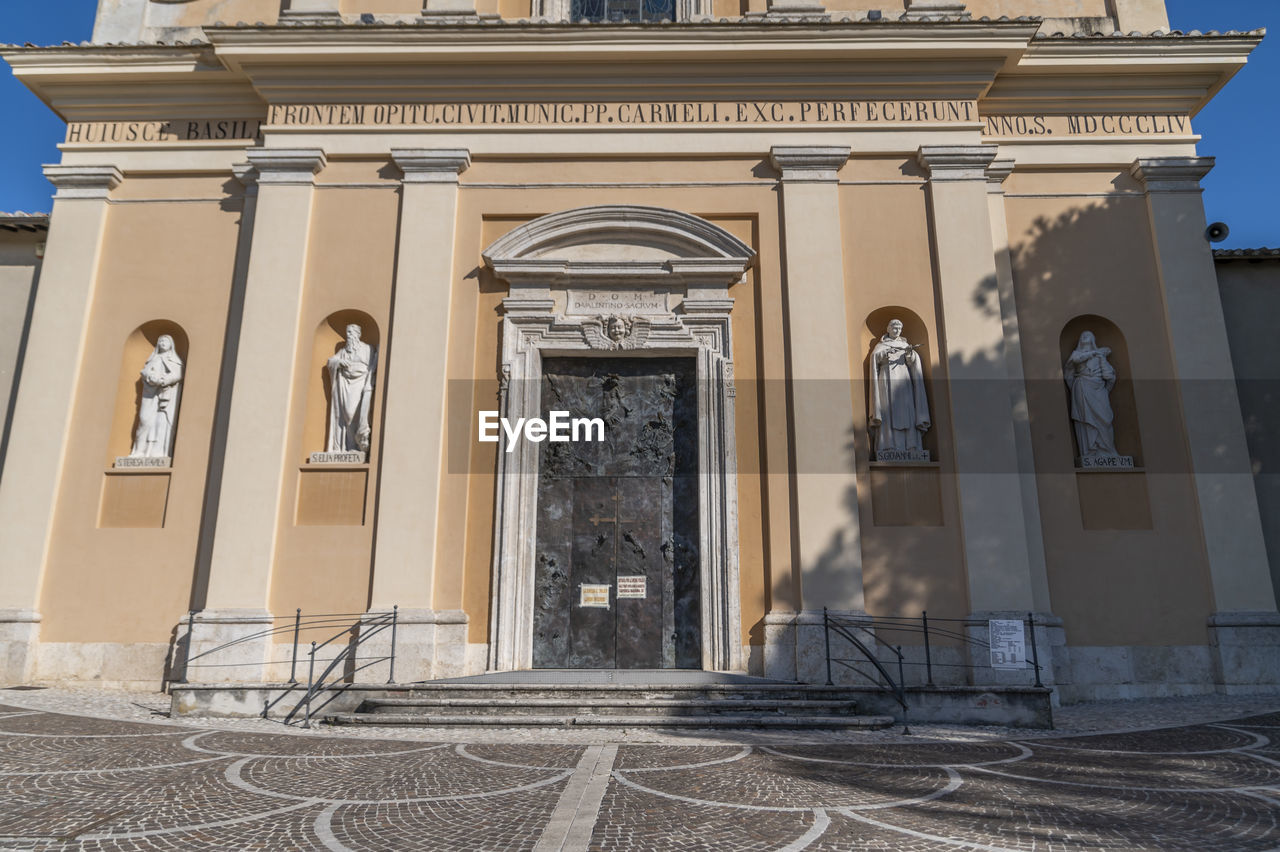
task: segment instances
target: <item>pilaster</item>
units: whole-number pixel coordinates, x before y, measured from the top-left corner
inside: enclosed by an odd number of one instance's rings
[[[795,647],[795,670],[800,680],[825,679],[825,660],[820,667],[814,658],[821,649],[810,641],[814,619],[820,619],[822,607],[858,613],[864,611],[860,526],[854,459],[849,446],[853,432],[854,390],[846,315],[837,173],[850,156],[848,147],[773,147],[770,161],[779,170],[784,251],[784,289],[788,323],[794,452],[793,490],[794,523],[799,561],[801,611],[790,625],[782,613],[773,614],[775,642],[765,648]],[[766,671],[789,671],[792,663],[765,659]]]
[[[227,641],[244,640],[231,652],[221,652],[187,675],[192,680],[255,680],[264,674],[249,664],[267,661],[272,641],[260,635],[270,624],[268,597],[274,555],[294,378],[298,324],[304,291],[315,174],[326,164],[325,155],[320,149],[252,149],[246,153],[253,172],[241,169],[237,177],[250,181],[255,171],[258,189],[231,399],[205,610],[197,616],[190,647],[193,657]],[[224,660],[242,664],[225,670],[212,665]]]
[[[1221,686],[1226,689],[1280,683],[1280,654],[1275,653],[1280,631],[1234,375],[1212,253],[1206,238],[1200,180],[1213,168],[1214,158],[1173,157],[1137,160],[1130,171],[1145,186],[1152,237],[1182,414],[1216,610],[1208,624]],[[1265,646],[1270,653],[1257,656],[1250,649]]]
[[[1022,387],[1017,375],[1011,375],[1005,334],[1016,334],[1016,312],[1006,317],[1001,293],[988,191],[988,172],[997,151],[996,145],[923,146],[917,160],[929,172],[928,195],[937,287],[941,311],[940,334],[947,360],[947,395],[951,408],[957,490],[970,605],[973,612],[1030,612],[1035,605],[1028,529],[1014,416],[1010,409]]]
[[[39,633],[39,594],[51,536],[70,428],[109,207],[109,194],[124,178],[115,166],[46,165],[44,174],[57,188],[43,267],[33,309],[22,378],[18,389],[4,476],[0,484],[0,626],[0,683],[19,683],[33,677]]]
[[[453,262],[459,175],[470,166],[470,154],[464,149],[393,149],[392,158],[403,172],[396,280],[384,362],[386,395],[377,504],[371,611],[385,611],[398,604],[409,616],[404,625],[404,641],[418,659],[412,662],[406,652],[405,665],[430,678],[456,667],[435,665],[438,624],[434,594],[437,542],[446,531],[438,529],[441,487],[446,468],[444,440],[447,380],[446,369],[451,299],[455,284]],[[457,610],[462,601],[445,602],[447,609]]]
[[[1009,243],[1003,184],[1015,168],[1014,160],[994,160],[986,170],[988,207],[990,217],[1003,336],[1003,344],[1010,399],[1025,538],[1035,612],[1050,619],[1051,605],[1029,418],[1029,410],[1021,347],[1021,341]]]

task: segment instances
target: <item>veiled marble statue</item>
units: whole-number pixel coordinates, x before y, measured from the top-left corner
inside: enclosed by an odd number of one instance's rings
[[[172,337],[166,334],[159,337],[154,349],[141,370],[142,391],[138,412],[138,424],[129,458],[146,458],[167,459],[171,457],[180,398],[180,384],[183,377],[183,361],[175,350]]]
[[[871,398],[870,425],[877,461],[928,461],[929,455],[922,445],[923,435],[930,429],[931,424],[920,358],[916,351],[921,344],[912,345],[902,336],[903,322],[894,318],[888,325],[886,332],[873,349],[870,366]]]
[[[369,452],[371,429],[369,424],[377,357],[377,348],[361,340],[362,328],[356,324],[348,324],[345,329],[346,342],[342,349],[328,359],[327,366],[331,388],[327,453]]]
[[[1097,346],[1095,334],[1085,330],[1080,336],[1078,343],[1064,365],[1064,377],[1070,392],[1070,416],[1072,420],[1080,458],[1087,465],[1085,460],[1118,457],[1114,435],[1114,416],[1110,401],[1110,393],[1116,382],[1116,372],[1108,360],[1111,348]]]

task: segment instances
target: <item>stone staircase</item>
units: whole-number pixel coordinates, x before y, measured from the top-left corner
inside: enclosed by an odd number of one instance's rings
[[[326,723],[341,725],[493,726],[721,728],[880,729],[894,724],[890,716],[858,716],[855,691],[837,687],[814,686],[709,672],[640,671],[568,672],[542,670],[534,672],[514,672],[390,687],[365,697],[354,712],[338,712],[321,716]]]

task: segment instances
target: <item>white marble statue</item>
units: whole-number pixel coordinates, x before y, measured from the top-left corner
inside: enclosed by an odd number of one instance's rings
[[[1111,350],[1105,347],[1098,347],[1093,332],[1086,331],[1081,334],[1077,345],[1064,366],[1064,377],[1070,392],[1070,416],[1073,422],[1079,455],[1082,460],[1103,457],[1117,457],[1114,435],[1113,414],[1109,396],[1116,381],[1116,372],[1108,360]]]
[[[903,323],[895,318],[889,324],[886,332],[873,349],[870,370],[872,404],[870,414],[870,424],[877,460],[928,460],[929,456],[922,446],[923,435],[930,429],[931,423],[920,359],[916,349],[923,344],[911,345],[902,335]]]
[[[183,377],[183,362],[175,350],[172,337],[166,334],[160,336],[153,351],[141,370],[142,391],[138,413],[138,426],[129,458],[171,458],[180,398],[180,383]]]
[[[370,444],[370,412],[377,358],[377,348],[361,341],[361,327],[350,323],[346,328],[346,342],[343,348],[327,360],[327,369],[330,377],[331,395],[327,452],[334,453],[368,452]]]

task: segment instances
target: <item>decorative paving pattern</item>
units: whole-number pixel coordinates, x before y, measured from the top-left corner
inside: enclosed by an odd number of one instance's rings
[[[0,705],[0,850],[216,850],[239,849],[416,850],[837,850],[969,850],[973,852],[1107,850],[1262,852],[1280,849],[1280,712],[1225,723],[1107,734],[992,741],[667,746],[663,745],[463,744],[212,730],[188,726],[94,719]]]

